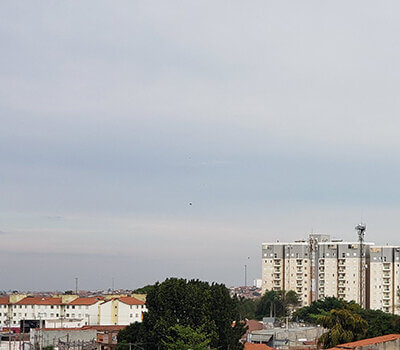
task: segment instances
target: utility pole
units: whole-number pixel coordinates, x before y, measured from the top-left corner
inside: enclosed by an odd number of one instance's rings
[[[76,296],[78,293],[78,277],[76,277],[75,280],[75,290],[76,294],[75,292]]]

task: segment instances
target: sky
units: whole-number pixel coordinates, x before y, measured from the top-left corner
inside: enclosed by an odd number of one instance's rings
[[[244,285],[244,265],[248,265],[247,283],[261,277],[261,243],[301,239],[311,232],[320,232],[348,240],[356,240],[355,225],[362,220],[367,223],[366,239],[377,244],[400,244],[398,222],[400,203],[400,96],[400,3],[396,1],[323,1],[319,0],[291,1],[182,1],[18,1],[7,0],[0,3],[0,290],[74,290],[76,276],[82,289],[108,289],[115,279],[115,288],[135,288],[171,277],[195,278],[235,285]]]

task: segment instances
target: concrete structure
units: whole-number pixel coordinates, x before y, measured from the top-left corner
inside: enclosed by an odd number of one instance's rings
[[[60,347],[59,345],[63,344],[67,344],[69,348],[82,348],[82,345],[86,343],[95,343],[97,336],[97,329],[72,328],[68,329],[63,328],[55,329],[46,329],[32,329],[30,333],[30,342],[36,349],[41,348],[48,346],[54,346]]]
[[[317,234],[310,234],[309,239],[300,241],[288,242],[262,243],[262,294],[267,290],[293,290],[297,292],[303,306],[309,305],[312,301],[329,296],[341,298],[349,301],[353,300],[365,307],[393,313],[400,313],[400,246],[391,246],[377,247],[373,243],[345,242],[338,240],[331,240],[329,235]]]
[[[271,347],[281,349],[287,349],[297,347],[303,347],[306,342],[310,342],[314,343],[325,331],[322,327],[303,327],[298,327],[280,328],[273,328],[258,330],[253,331],[248,333],[247,338],[247,343],[265,344]]]

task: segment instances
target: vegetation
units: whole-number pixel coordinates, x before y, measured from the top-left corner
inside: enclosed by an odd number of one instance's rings
[[[167,335],[167,339],[162,341],[163,346],[168,350],[185,350],[189,349],[194,350],[205,350],[209,349],[210,340],[208,339],[207,335],[202,328],[195,330],[188,326],[184,326],[177,324],[174,326],[169,328],[169,335]]]
[[[335,309],[331,310],[330,314],[326,316],[320,316],[318,321],[324,328],[328,329],[328,332],[323,334],[318,341],[326,348],[330,348],[340,344],[356,341],[365,338],[367,332],[368,324],[356,311],[351,308],[343,308],[341,309]]]
[[[143,322],[131,325],[119,333],[118,338],[119,348],[124,349],[127,343],[137,344],[144,349],[182,349],[172,345],[181,346],[191,343],[199,350],[206,344],[212,348],[229,349],[234,350],[243,348],[239,341],[245,330],[244,323],[240,322],[239,303],[236,298],[231,298],[226,287],[221,284],[210,284],[196,280],[189,280],[172,278],[166,280],[162,283],[158,283],[148,290],[146,302],[148,312],[144,314]]]
[[[155,286],[152,285],[147,285],[145,286],[132,291],[132,293],[137,294],[148,294],[150,290]]]
[[[320,342],[326,348],[332,347],[341,343],[345,343],[367,338],[375,337],[387,334],[400,333],[400,317],[396,315],[385,313],[381,311],[364,309],[354,302],[348,302],[344,300],[331,297],[327,297],[324,299],[313,302],[310,306],[304,307],[296,311],[293,316],[294,319],[320,325],[330,330],[320,338]]]
[[[264,317],[280,317],[289,316],[294,308],[299,305],[299,301],[297,293],[293,291],[267,291],[260,299],[254,300],[243,298],[243,297],[238,299],[239,303],[239,312],[242,319],[258,319],[260,320]]]

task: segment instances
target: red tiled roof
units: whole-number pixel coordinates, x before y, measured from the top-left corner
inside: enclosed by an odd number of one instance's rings
[[[387,335],[381,336],[378,337],[365,339],[349,343],[341,344],[335,347],[327,350],[335,350],[350,349],[354,349],[358,347],[371,345],[379,343],[382,343],[395,340],[400,339],[400,334],[391,334]]]
[[[248,343],[246,342],[244,346],[244,350],[262,350],[275,349],[263,344],[258,344]]]
[[[9,304],[9,297],[7,296],[5,297],[0,297],[0,304],[2,305]]]
[[[246,339],[247,338],[247,334],[255,330],[262,330],[263,328],[263,323],[259,321],[255,320],[247,320],[246,318],[246,322],[245,326],[248,326],[248,328],[246,332],[242,337],[242,339]]]
[[[60,298],[46,297],[26,297],[15,304],[17,305],[61,305],[62,303],[62,299]]]
[[[130,305],[145,305],[145,303],[144,302],[137,299],[133,297],[120,297],[119,300],[124,303]]]
[[[98,297],[82,297],[74,300],[67,304],[72,305],[92,305],[103,299],[104,298]]]

